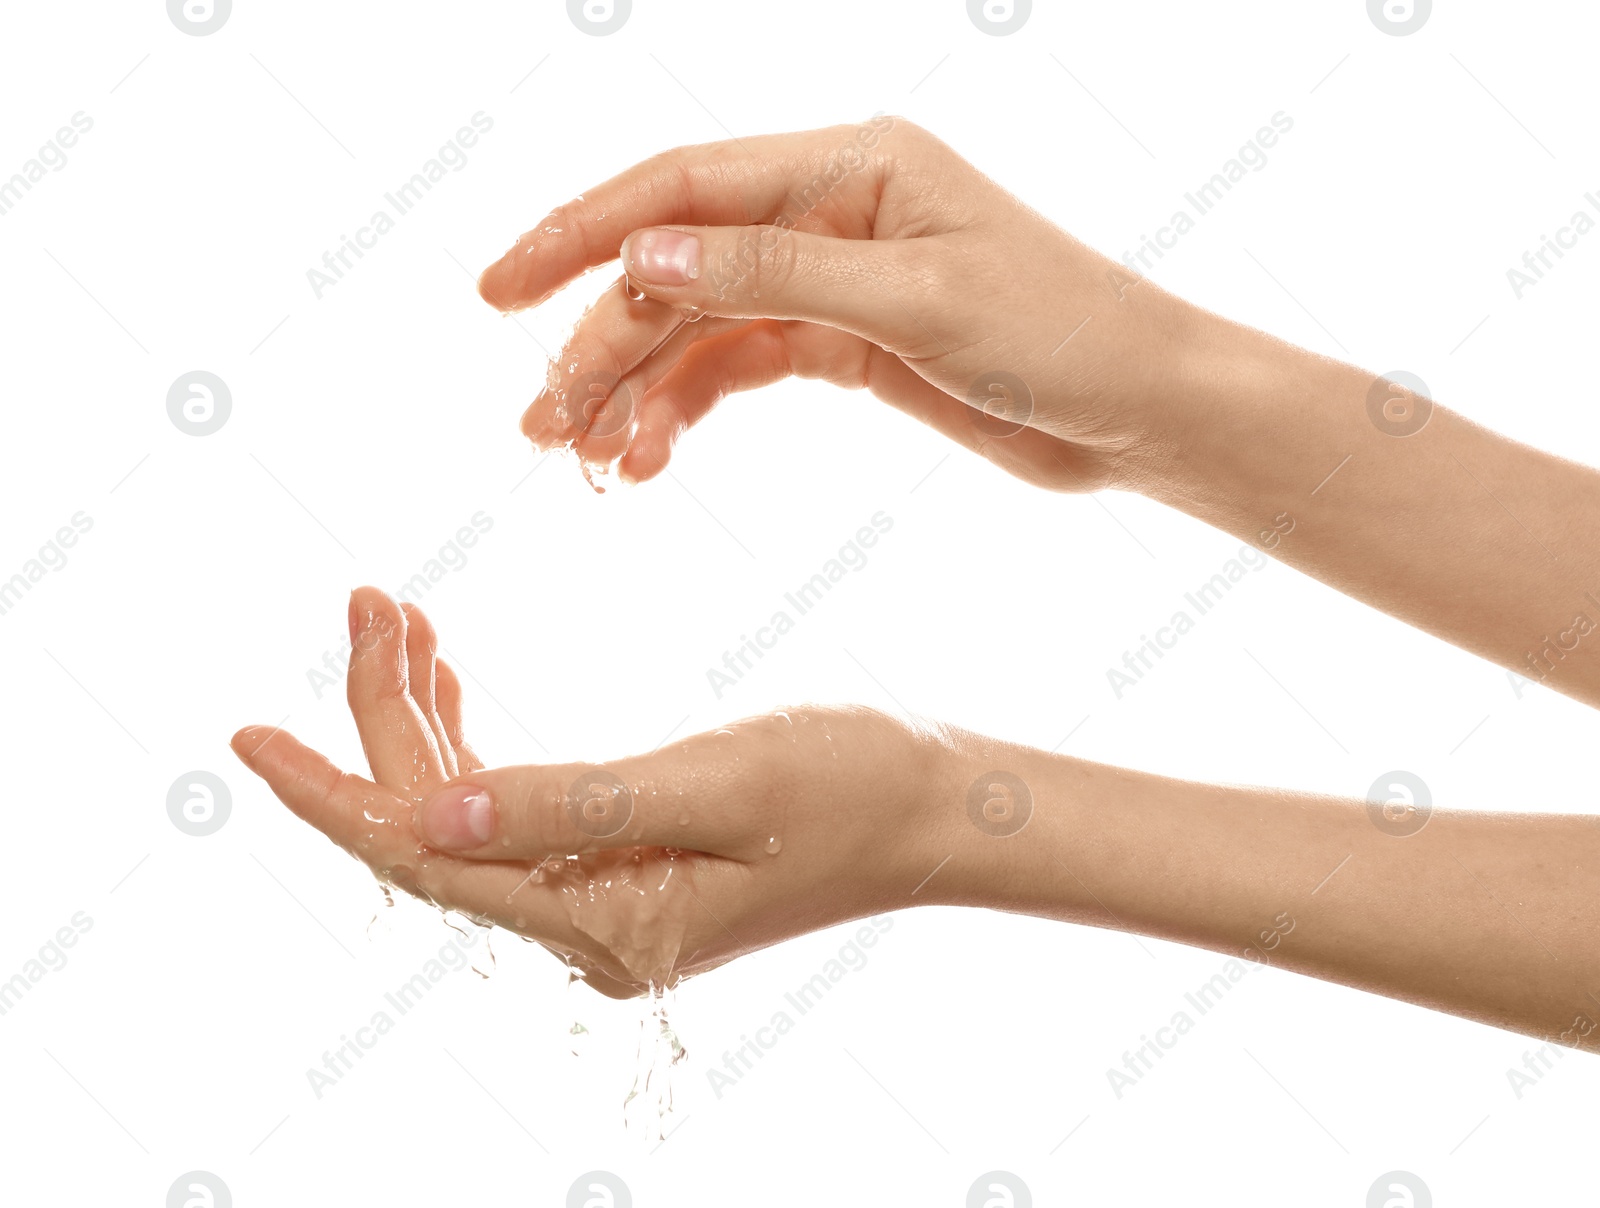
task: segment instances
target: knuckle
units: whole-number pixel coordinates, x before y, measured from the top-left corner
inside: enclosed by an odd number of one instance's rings
[[[551,854],[570,854],[603,845],[603,841],[621,834],[633,821],[635,810],[633,787],[613,769],[602,765],[583,767],[565,784],[547,784],[543,801],[535,800],[531,812],[535,827],[547,827],[548,835],[540,849]]]
[[[755,242],[751,287],[755,297],[759,297],[762,289],[779,294],[791,284],[797,273],[799,265],[799,254],[796,234],[787,228],[776,226],[757,226],[749,229]]]
[[[329,799],[347,798],[352,800],[364,798],[366,794],[366,786],[360,778],[348,772],[335,769],[330,772],[331,779],[327,780],[323,793],[324,798]]]
[[[908,154],[915,151],[924,151],[943,146],[942,142],[926,128],[902,116],[892,115],[882,119],[886,128],[880,133],[880,140],[894,150]]]
[[[525,852],[553,853],[558,849],[571,845],[566,841],[555,841],[572,828],[561,826],[566,816],[566,796],[560,789],[544,783],[534,785],[519,786],[508,803],[501,805],[501,824],[503,836],[511,839],[513,846]]]
[[[682,145],[652,156],[645,161],[646,176],[670,212],[686,213],[692,210],[696,192],[696,180],[691,165],[702,153],[701,149],[688,145]]]
[[[781,711],[743,719],[731,726],[739,759],[730,769],[729,787],[732,797],[741,799],[739,810],[752,835],[783,814],[786,803],[792,798],[805,763],[796,731],[788,713]]]
[[[591,371],[620,376],[624,364],[620,349],[607,333],[592,329],[579,339],[580,359],[584,363],[583,367]]]
[[[924,127],[902,115],[886,115],[885,121],[889,124],[890,132],[908,141],[926,140],[931,137],[930,132]]]
[[[561,203],[552,210],[540,227],[542,233],[571,236],[577,242],[586,261],[589,257],[590,212],[586,201],[581,196]]]
[[[758,831],[786,813],[788,804],[795,799],[803,776],[805,764],[800,755],[791,724],[775,715],[767,715],[753,721],[751,754],[746,762],[747,772],[752,778],[761,804]]]

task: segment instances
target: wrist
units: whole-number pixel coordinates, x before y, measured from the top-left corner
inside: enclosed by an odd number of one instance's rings
[[[1163,439],[1143,464],[1144,475],[1134,490],[1233,533],[1250,533],[1292,502],[1302,502],[1315,481],[1305,482],[1308,456],[1322,469],[1321,448],[1348,447],[1370,432],[1359,427],[1366,422],[1360,394],[1366,378],[1346,365],[1296,347],[1267,334],[1193,308],[1173,360],[1172,404],[1167,413]],[[1351,406],[1338,405],[1348,395]]]
[[[1166,501],[1203,488],[1212,476],[1215,455],[1257,430],[1254,401],[1265,395],[1265,370],[1273,352],[1294,352],[1285,345],[1269,349],[1277,341],[1208,312],[1141,279],[1137,287],[1125,286],[1115,299],[1113,347],[1119,349],[1113,384],[1096,404],[1100,413],[1117,421],[1106,439],[1111,458],[1104,485]]]
[[[925,739],[921,793],[923,826],[918,855],[925,871],[907,887],[911,905],[966,906],[1057,917],[1077,917],[1092,909],[1092,897],[1072,875],[1083,862],[1083,851],[1101,847],[1090,839],[1094,821],[1086,815],[1087,797],[1079,790],[1085,766],[1081,762],[947,727]]]

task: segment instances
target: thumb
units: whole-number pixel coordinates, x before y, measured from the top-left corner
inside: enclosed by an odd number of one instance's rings
[[[756,756],[708,774],[705,741],[690,741],[671,751],[616,761],[606,765],[531,765],[475,770],[435,790],[417,810],[415,826],[430,846],[457,855],[483,860],[533,859],[639,846],[687,848],[739,860],[759,855],[757,831],[765,820],[749,803],[763,792],[750,772]]]
[[[634,287],[667,304],[727,317],[806,320],[842,329],[886,347],[922,342],[910,338],[915,321],[899,295],[905,292],[915,258],[926,253],[921,240],[882,241],[832,238],[773,224],[738,227],[650,227],[631,232],[623,242],[620,259]]]

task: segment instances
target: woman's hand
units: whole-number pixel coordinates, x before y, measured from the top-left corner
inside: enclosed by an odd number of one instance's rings
[[[791,936],[899,906],[949,848],[922,806],[942,746],[885,716],[864,710],[794,710],[752,719],[602,767],[571,765],[485,768],[462,736],[460,682],[438,656],[435,632],[419,609],[396,605],[376,588],[361,588],[351,598],[348,697],[374,779],[347,774],[282,731],[252,726],[234,735],[233,748],[290,809],[366,864],[382,880],[440,906],[536,940],[571,963],[597,990],[615,997],[633,996]]]
[[[1600,474],[1497,436],[1374,374],[1314,355],[1195,308],[1088,249],[972,168],[933,136],[897,118],[862,125],[677,149],[638,165],[556,210],[482,275],[479,291],[502,310],[535,305],[587,268],[620,259],[641,300],[618,281],[583,317],[522,424],[539,446],[573,442],[586,463],[619,462],[623,479],[644,480],[665,467],[675,441],[724,396],[796,374],[869,390],[1028,481],[1055,489],[1133,488],[1230,532],[1343,591],[1533,679],[1600,706],[1600,530]],[[689,308],[708,317],[685,324]]]
[[[1600,832],[1593,817],[1380,809],[1376,804],[1175,781],[1024,748],[949,729],[923,734],[870,711],[804,709],[750,720],[603,767],[575,765],[484,768],[462,737],[459,683],[435,655],[436,638],[424,615],[366,587],[353,595],[349,698],[375,780],[348,775],[280,731],[254,726],[236,734],[233,748],[291,809],[392,883],[425,900],[543,943],[610,997],[634,996],[807,931],[911,905],[974,905],[1151,935],[1225,952],[1230,983],[1252,963],[1269,963],[1581,1047],[1600,1047],[1594,1002]]]
[[[523,430],[540,448],[572,443],[586,463],[618,466],[624,481],[642,481],[662,472],[682,434],[726,396],[795,375],[870,391],[1029,482],[1063,491],[1138,484],[1181,438],[1172,403],[1181,401],[1187,333],[1199,313],[1091,250],[990,181],[938,139],[902,119],[881,117],[862,125],[681,148],[655,157],[558,207],[481,275],[480,293],[506,312],[536,305],[585,270],[620,258],[625,274],[585,314],[523,419]]]

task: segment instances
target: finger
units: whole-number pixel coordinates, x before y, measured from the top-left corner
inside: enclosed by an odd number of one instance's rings
[[[384,593],[370,586],[353,591],[350,606],[352,653],[347,679],[347,696],[374,779],[389,790],[417,799],[448,779],[434,734],[410,694],[405,617],[400,608]]]
[[[410,694],[433,733],[446,779],[453,778],[459,770],[454,751],[437,708],[436,687],[437,635],[430,621],[420,609],[408,602],[401,605],[406,623],[405,640]]]
[[[254,725],[238,731],[231,741],[231,748],[250,770],[265,780],[274,793],[295,815],[318,829],[340,846],[375,867],[387,864],[389,856],[416,850],[416,840],[406,805],[371,781],[343,772],[324,756],[280,729]]]
[[[738,860],[757,858],[772,835],[787,772],[801,756],[793,729],[761,717],[675,744],[671,749],[603,765],[527,766],[477,770],[434,792],[418,811],[418,829],[430,845],[460,855],[486,859],[531,858],[645,846],[685,848]]]
[[[772,384],[792,374],[789,350],[779,323],[769,320],[741,325],[693,344],[641,398],[635,431],[618,466],[619,479],[628,483],[644,482],[663,472],[681,435],[729,395]]]
[[[473,772],[485,765],[465,740],[462,716],[462,689],[458,678],[451,667],[443,660],[437,660],[435,672],[435,685],[437,709],[449,743],[453,750],[460,774]]]
[[[666,946],[658,946],[649,936],[618,948],[595,938],[596,921],[605,937],[617,933],[630,899],[643,886],[659,885],[672,862],[661,852],[607,853],[592,858],[587,870],[544,877],[520,864],[459,859],[422,845],[412,826],[415,806],[371,782],[342,772],[323,756],[280,729],[254,725],[238,731],[230,743],[235,752],[295,814],[366,864],[378,878],[438,907],[459,911],[476,920],[497,922],[547,946],[584,970],[583,977],[597,992],[616,998],[636,997],[653,981],[672,980],[682,955],[670,933],[659,938]],[[584,906],[605,916],[581,925],[568,908],[568,898],[585,877],[590,885]],[[655,904],[680,919],[697,909],[709,912],[699,896],[715,889],[702,883],[690,902],[675,898],[672,905]],[[595,897],[595,878],[619,893],[620,900],[610,901],[604,891]],[[665,922],[659,914],[652,918],[657,928]]]
[[[1019,422],[1024,416],[1006,417],[982,412],[927,381],[902,359],[869,342],[817,325],[766,320],[751,322],[690,347],[681,359],[640,402],[634,436],[618,468],[619,477],[630,484],[647,480],[664,470],[680,437],[729,395],[769,385],[787,375],[826,380],[848,389],[867,387],[877,397],[1023,479],[1057,487],[1058,479],[1039,470],[1059,460],[1069,453],[1055,437]]]
[[[630,446],[649,391],[673,370],[690,349],[722,332],[744,327],[748,321],[737,319],[707,318],[702,320],[685,319],[660,346],[627,372],[598,410],[588,429],[573,442],[573,449],[581,460],[592,465],[608,465],[622,456]]]
[[[827,325],[865,338],[897,354],[924,356],[945,350],[923,320],[914,317],[913,304],[924,306],[931,266],[943,246],[934,238],[881,240],[838,238],[781,225],[747,226],[655,226],[630,233],[621,248],[621,259],[629,280],[646,295],[681,309],[693,308],[724,317],[799,319]]]
[[[521,417],[521,430],[538,448],[547,449],[570,441],[595,425],[599,411],[624,375],[663,344],[684,321],[683,313],[649,299],[629,299],[622,278],[604,291],[577,324],[564,347],[550,365],[546,385]],[[631,426],[631,412],[613,409],[606,420],[610,427],[625,430]]]
[[[475,918],[499,918],[529,932],[554,937],[567,944],[582,944],[582,936],[572,928],[556,895],[543,886],[527,885],[528,869],[519,865],[461,860],[432,851],[419,840],[414,828],[415,805],[374,783],[340,770],[325,757],[280,729],[256,726],[240,730],[229,744],[244,764],[262,779],[291,811],[367,865],[380,879],[435,905],[464,912]]]
[[[890,166],[887,157],[876,150],[879,138],[896,123],[893,118],[876,118],[861,126],[764,136],[676,149],[639,163],[563,205],[523,236],[479,278],[479,291],[484,300],[504,311],[534,306],[584,271],[616,258],[625,235],[641,227],[675,223],[738,224],[771,221],[786,210],[796,192],[810,188],[821,175],[848,162],[848,171],[862,173],[862,188],[876,192]]]

